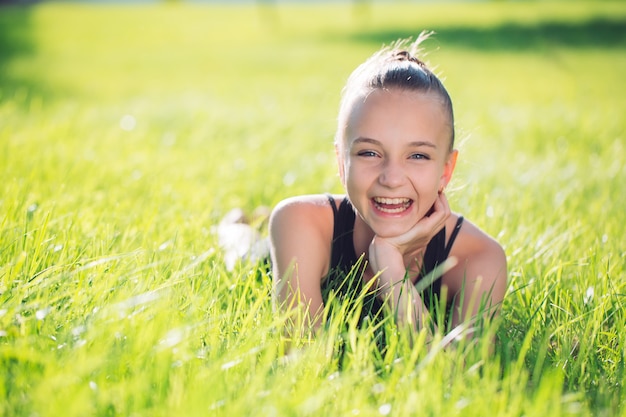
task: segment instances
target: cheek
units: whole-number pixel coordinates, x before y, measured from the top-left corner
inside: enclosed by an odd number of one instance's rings
[[[348,160],[345,165],[345,178],[344,185],[353,189],[357,189],[362,190],[368,188],[375,179],[374,175],[372,170],[365,169],[361,166],[356,166],[358,164],[352,163]]]
[[[416,191],[419,195],[419,211],[423,216],[431,208],[438,196],[440,187],[440,183],[439,176],[434,172],[428,175],[424,175],[423,173],[414,180]]]
[[[346,179],[344,182],[344,188],[349,198],[353,203],[357,211],[361,211],[365,203],[365,199],[367,199],[368,187],[368,182],[362,174],[349,169],[351,167],[346,167]]]

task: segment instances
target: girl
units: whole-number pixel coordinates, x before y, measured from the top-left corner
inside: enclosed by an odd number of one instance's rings
[[[283,309],[302,308],[306,320],[302,325],[317,329],[322,322],[324,305],[330,292],[340,297],[363,288],[372,289],[363,302],[361,317],[379,318],[384,310],[393,312],[397,323],[419,330],[428,324],[434,309],[445,297],[448,326],[453,327],[501,302],[506,288],[506,257],[500,245],[468,220],[450,210],[444,191],[452,176],[458,153],[454,148],[454,123],[451,99],[441,81],[415,56],[420,43],[430,35],[423,33],[414,43],[399,42],[376,53],[351,74],[343,91],[335,140],[335,148],[340,178],[346,192],[345,196],[310,195],[290,198],[277,205],[270,218],[271,251],[276,300]],[[439,278],[431,282],[422,281],[431,272]],[[351,270],[356,279],[346,279]],[[416,287],[427,287],[422,292]]]

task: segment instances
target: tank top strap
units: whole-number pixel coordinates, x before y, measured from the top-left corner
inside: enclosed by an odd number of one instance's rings
[[[341,232],[341,223],[342,222],[338,221],[340,216],[339,214],[339,210],[336,204],[335,199],[332,195],[326,194],[333,212],[333,241],[334,243],[337,239]],[[335,260],[337,256],[335,252],[338,252],[333,243],[331,259]]]
[[[464,219],[463,216],[459,216],[449,239],[444,249],[444,260],[448,257],[454,242],[459,232],[462,225]]]
[[[333,211],[333,217],[336,218],[338,209],[337,208],[336,203],[334,197],[330,194],[325,194],[329,201],[329,203]]]
[[[340,266],[350,265],[357,260],[354,248],[353,239],[353,231],[355,219],[355,214],[347,197],[342,200],[341,204],[337,207],[333,197],[329,197],[330,204],[333,209],[334,220],[333,235],[333,239],[331,249],[331,269]]]

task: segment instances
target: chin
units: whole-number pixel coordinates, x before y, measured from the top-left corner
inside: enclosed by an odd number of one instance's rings
[[[411,227],[407,226],[400,225],[386,226],[382,226],[378,225],[377,227],[373,227],[372,229],[376,235],[382,238],[391,238],[403,235],[409,231]]]

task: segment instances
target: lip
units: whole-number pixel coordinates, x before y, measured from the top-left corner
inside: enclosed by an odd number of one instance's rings
[[[408,214],[413,206],[415,200],[405,197],[382,197],[378,196],[370,199],[370,203],[374,210],[379,215],[386,216],[399,217]]]

